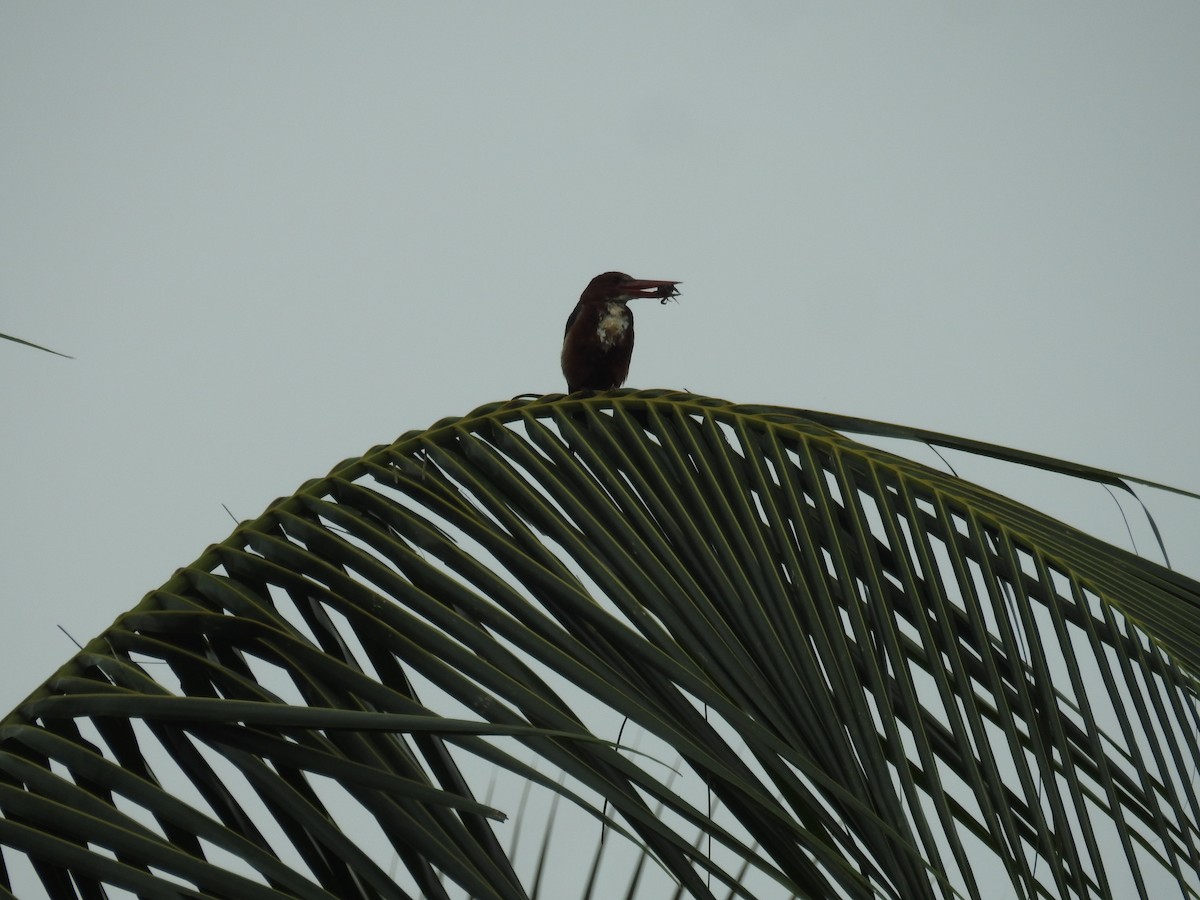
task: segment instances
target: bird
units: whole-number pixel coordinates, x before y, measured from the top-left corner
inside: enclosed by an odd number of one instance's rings
[[[627,378],[634,341],[633,315],[627,304],[629,300],[639,297],[654,297],[664,302],[678,294],[678,281],[635,279],[623,272],[610,271],[601,274],[592,279],[582,293],[566,324],[561,355],[561,367],[570,393],[582,390],[606,390],[620,387]]]

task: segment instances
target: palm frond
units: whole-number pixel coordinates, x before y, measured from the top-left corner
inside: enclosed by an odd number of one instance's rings
[[[1200,897],[1200,806],[1196,791],[1200,584],[992,492],[847,437],[802,410],[740,406],[675,392],[622,392],[495,403],[348,460],[248,522],[122,616],[0,724],[0,886],[36,877],[53,896],[93,896],[105,884],[148,895],[525,898],[532,884],[574,875],[572,894],[604,895],[587,866],[543,852],[526,876],[501,844],[500,800],[476,801],[498,775],[565,799],[592,826],[693,897],[1152,897],[1166,883],[1185,896]],[[841,426],[896,436],[900,427],[843,419]],[[1075,466],[1073,473],[1120,484],[1121,476]],[[617,743],[623,718],[640,744]]]

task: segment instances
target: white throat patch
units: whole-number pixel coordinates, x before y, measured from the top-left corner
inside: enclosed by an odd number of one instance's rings
[[[609,302],[599,320],[597,327],[597,334],[602,345],[606,348],[610,347],[620,339],[630,326],[631,315],[625,304],[617,302]]]

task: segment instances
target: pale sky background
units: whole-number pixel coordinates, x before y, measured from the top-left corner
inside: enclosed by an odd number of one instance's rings
[[[0,341],[4,517],[0,518],[0,713],[15,705],[74,652],[59,625],[84,642],[234,527],[222,504],[243,520],[345,458],[442,418],[518,394],[562,391],[558,357],[564,321],[586,281],[605,269],[684,281],[679,304],[636,306],[638,341],[628,386],[682,388],[739,402],[780,404],[900,422],[1050,454],[1197,490],[1197,301],[1200,278],[1200,3],[1181,3],[346,3],[0,3],[0,330],[76,356],[71,361]],[[1100,488],[1049,488],[1022,481],[1025,497],[1128,547],[1117,506]],[[1146,492],[1177,569],[1200,575],[1200,504]],[[958,454],[952,461],[966,478],[990,478],[989,467]],[[1138,550],[1158,558],[1138,522]]]

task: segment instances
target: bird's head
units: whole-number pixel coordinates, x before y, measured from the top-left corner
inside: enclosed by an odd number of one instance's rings
[[[637,297],[654,297],[664,301],[677,294],[677,281],[635,279],[628,275],[620,272],[610,271],[601,274],[592,279],[581,295],[580,302],[607,302],[611,301],[624,302]]]

